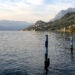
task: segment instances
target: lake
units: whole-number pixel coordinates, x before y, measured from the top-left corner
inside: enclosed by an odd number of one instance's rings
[[[0,31],[0,75],[46,75],[45,72],[44,67],[44,63],[45,47],[45,38],[46,40],[45,35],[48,34],[49,36],[49,49],[48,47],[49,52],[50,64],[49,68],[48,75],[75,75],[75,47],[73,53],[73,55],[70,50],[70,45],[69,40],[70,34],[68,33],[49,32],[40,32],[24,31]],[[74,48],[75,46],[75,33],[74,35]]]

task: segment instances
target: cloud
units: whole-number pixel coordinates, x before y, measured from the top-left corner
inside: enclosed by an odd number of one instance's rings
[[[1,13],[0,17],[1,21],[2,19],[13,20],[18,20],[30,22],[34,22],[38,20],[41,20],[48,21],[54,17],[59,11],[72,7],[74,7],[75,6],[74,3],[75,1],[73,0],[0,0],[0,15]],[[46,1],[48,2],[45,2]]]
[[[44,3],[44,0],[26,0],[29,4],[36,5],[40,5]]]

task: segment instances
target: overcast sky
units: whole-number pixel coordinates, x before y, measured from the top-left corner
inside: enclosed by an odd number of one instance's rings
[[[68,8],[75,7],[75,0],[0,0],[0,20],[10,20],[23,21],[30,22],[34,22],[38,20],[48,21],[54,17],[60,10],[63,10]]]

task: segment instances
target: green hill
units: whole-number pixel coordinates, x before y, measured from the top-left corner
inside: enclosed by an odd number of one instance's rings
[[[49,22],[47,23],[42,21],[38,21],[34,24],[36,25],[33,25],[23,30],[29,30],[40,31],[44,31],[57,30],[65,27],[66,28],[72,25],[75,25],[75,12],[71,12],[73,13],[68,13],[66,14],[60,19],[53,22]]]

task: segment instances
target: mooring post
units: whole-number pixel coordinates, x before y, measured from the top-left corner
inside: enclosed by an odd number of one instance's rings
[[[48,72],[49,62],[50,64],[50,59],[48,57],[48,35],[46,35],[45,48],[46,48],[45,53],[45,60],[44,64],[46,72],[47,73]]]
[[[48,35],[46,35],[45,47],[46,49],[45,54],[45,58],[47,61],[48,55]]]
[[[71,49],[71,53],[73,53],[73,26],[71,26],[71,34],[70,41]]]
[[[71,36],[70,39],[70,44],[71,48],[69,49],[71,49],[71,53],[73,53],[73,36]]]

